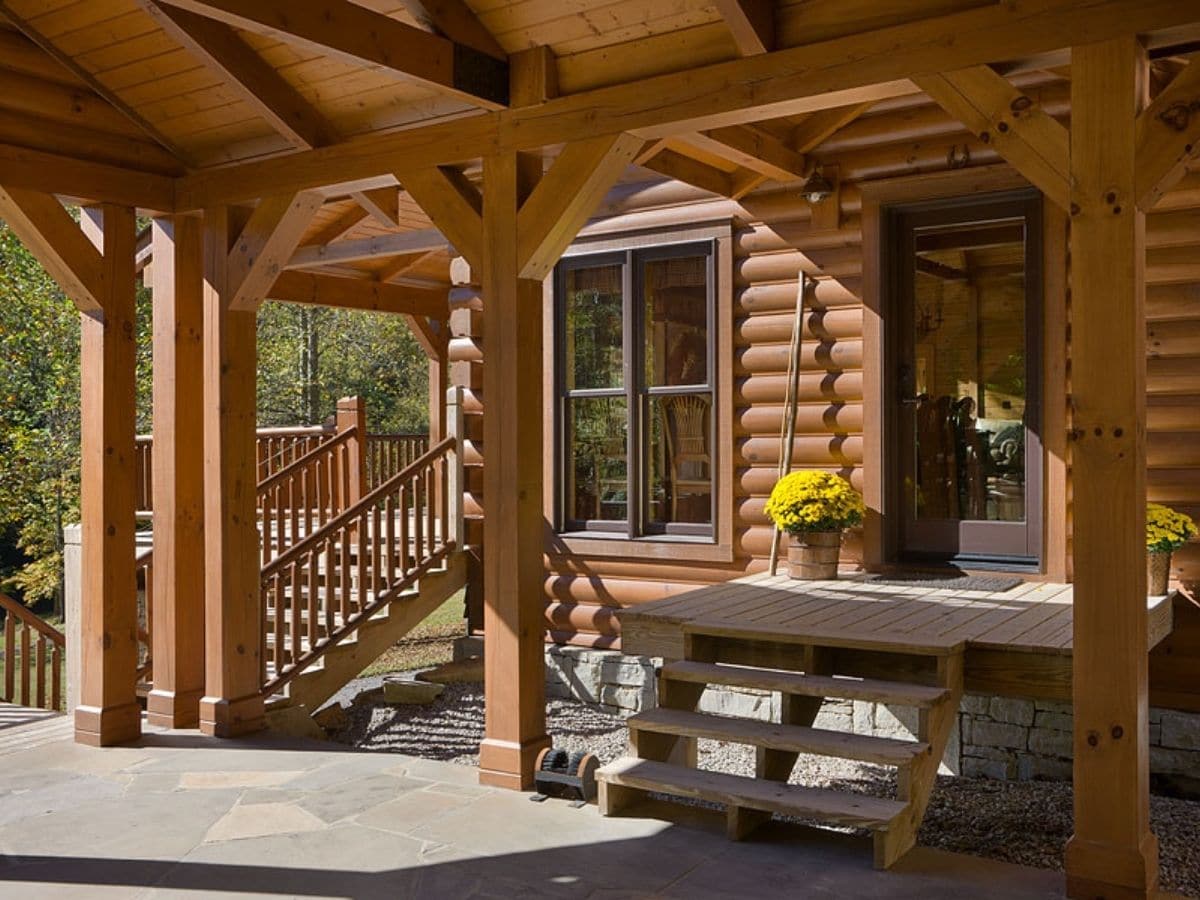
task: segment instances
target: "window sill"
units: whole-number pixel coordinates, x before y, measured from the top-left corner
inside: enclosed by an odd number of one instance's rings
[[[660,563],[683,562],[732,562],[734,557],[731,545],[716,543],[712,538],[680,535],[655,535],[633,539],[617,535],[606,536],[596,532],[572,532],[556,534],[550,555],[563,556],[567,555],[619,559],[649,559]]]

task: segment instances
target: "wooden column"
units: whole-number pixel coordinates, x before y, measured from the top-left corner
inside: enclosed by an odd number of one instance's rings
[[[508,153],[484,158],[482,299],[487,309],[483,382],[488,411],[484,419],[485,469],[484,565],[486,654],[485,659],[486,735],[480,750],[480,782],[519,790],[531,787],[536,754],[551,743],[545,729],[543,608],[544,604],[542,469],[542,282],[519,277],[517,211],[541,174],[540,158]]]
[[[204,306],[204,392],[206,615],[205,695],[200,704],[200,729],[206,734],[227,738],[256,730],[263,726],[264,702],[261,693],[261,619],[259,581],[260,564],[256,506],[256,312],[233,308],[234,289],[229,256],[236,233],[229,208],[206,209],[204,220],[205,265]]]
[[[75,740],[99,747],[135,740],[140,736],[140,708],[136,698],[137,630],[134,529],[134,469],[136,340],[134,255],[135,221],[133,209],[108,205],[82,211],[83,232],[101,254],[101,311],[81,315],[81,443],[82,585],[81,633],[83,637],[81,702],[75,711]]]
[[[202,224],[197,217],[157,218],[152,225],[153,355],[153,475],[154,541],[152,637],[153,687],[147,699],[148,722],[170,728],[195,728],[199,720],[199,702],[204,693],[204,610],[205,594],[203,418],[195,413],[203,407],[203,330],[204,260]]]
[[[1072,355],[1074,522],[1074,834],[1067,847],[1068,893],[1077,898],[1151,897],[1157,886],[1157,842],[1149,828],[1148,667],[1144,527],[1146,493],[1144,295],[1144,216],[1136,203],[1135,117],[1144,101],[1145,54],[1133,36],[1072,49],[1071,210]]]
[[[366,467],[366,413],[365,404],[360,396],[339,398],[336,409],[336,429],[339,434],[353,429],[353,436],[347,440],[345,447],[348,470],[346,482],[348,486],[348,494],[341,507],[345,509],[357,502],[368,491]]]

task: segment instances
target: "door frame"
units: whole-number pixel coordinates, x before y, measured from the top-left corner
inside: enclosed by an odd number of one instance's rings
[[[887,326],[888,316],[884,237],[884,211],[887,206],[1027,189],[1031,185],[1008,165],[993,165],[884,180],[862,184],[864,356],[863,369],[864,419],[864,497],[867,508],[863,532],[864,566],[876,572],[895,566],[899,547],[899,503],[890,483],[887,446],[895,431],[892,403],[888,402],[889,373],[892,369]],[[1016,563],[1010,568],[1028,577],[1064,582],[1068,580],[1067,441],[1067,326],[1066,217],[1053,203],[1043,203],[1042,228],[1042,360],[1041,383],[1042,429],[1042,507],[1040,564],[1035,572]]]

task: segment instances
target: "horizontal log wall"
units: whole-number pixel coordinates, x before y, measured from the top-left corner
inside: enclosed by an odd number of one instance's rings
[[[614,190],[584,236],[648,230],[722,219],[734,220],[734,359],[721,362],[733,366],[735,381],[733,407],[735,560],[726,564],[670,563],[547,555],[547,620],[554,640],[611,647],[620,627],[612,611],[765,568],[772,530],[762,509],[775,477],[797,277],[802,270],[817,281],[806,304],[798,421],[793,451],[796,464],[840,472],[862,489],[863,431],[863,347],[861,199],[857,181],[947,170],[951,160],[968,159],[971,166],[998,162],[995,152],[923,98],[901,98],[847,126],[816,152],[821,162],[838,164],[843,177],[840,229],[816,233],[809,227],[810,209],[794,189],[769,188],[738,200],[716,199],[684,184],[624,185]],[[1192,174],[1147,219],[1148,466],[1150,496],[1200,517],[1200,175]],[[1054,116],[1067,116],[1068,86],[1038,75],[1030,87]],[[1200,546],[1191,545],[1177,556],[1183,578],[1200,582]],[[844,557],[854,560],[861,556],[857,536],[851,536]]]

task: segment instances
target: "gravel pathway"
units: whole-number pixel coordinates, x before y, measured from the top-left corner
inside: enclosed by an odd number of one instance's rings
[[[941,776],[933,795],[918,839],[922,845],[1032,866],[1062,870],[1062,848],[1072,832],[1072,792],[1070,782],[1005,782]],[[337,739],[365,750],[396,752],[466,765],[477,765],[479,741],[483,738],[483,696],[480,684],[448,684],[442,696],[429,706],[391,705],[361,701],[348,708],[349,724]],[[1200,802],[1154,796],[1151,800],[1152,825],[1159,837],[1162,888],[1200,898]],[[621,718],[594,705],[551,698],[547,708],[548,729],[558,747],[592,751],[605,763],[624,754],[628,736]],[[894,797],[895,771],[882,767],[823,757],[801,756],[790,781],[886,797]],[[742,745],[702,740],[699,744],[700,767],[748,776],[754,772],[754,750]],[[381,679],[355,681],[341,696],[346,703],[359,691],[377,687]]]

